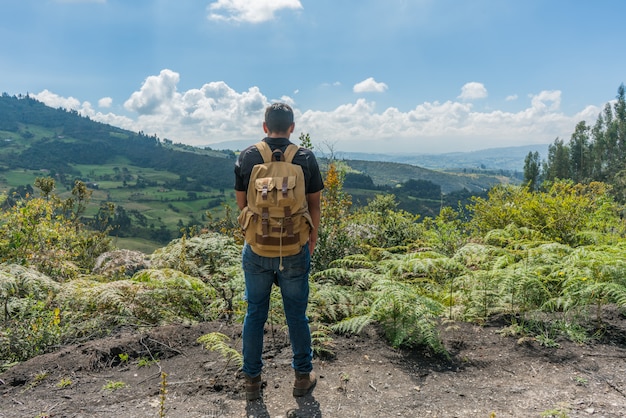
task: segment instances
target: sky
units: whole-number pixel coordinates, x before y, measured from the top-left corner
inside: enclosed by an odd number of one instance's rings
[[[255,141],[263,137],[262,124],[265,106],[278,100],[293,105],[296,121],[294,143],[301,133],[308,133],[315,148],[351,152],[430,154],[551,143],[557,138],[568,141],[578,122],[593,124],[605,105],[615,99],[619,85],[626,81],[626,56],[624,52],[626,0],[121,0],[0,0],[0,92],[12,95],[30,95],[51,106],[72,109],[95,120],[185,144],[204,147],[235,140]]]

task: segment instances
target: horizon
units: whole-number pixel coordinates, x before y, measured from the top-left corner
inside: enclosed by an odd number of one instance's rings
[[[567,141],[580,120],[592,125],[607,103],[613,101],[622,80],[626,59],[619,52],[626,29],[619,19],[626,10],[626,2],[611,0],[592,4],[555,1],[484,0],[468,4],[452,1],[368,1],[357,5],[318,0],[229,0],[182,2],[140,2],[129,4],[120,0],[65,0],[3,2],[4,12],[0,18],[3,46],[0,50],[1,91],[13,95],[28,94],[52,107],[75,110],[90,119],[199,147],[235,140],[255,141],[264,136],[261,127],[265,105],[279,100],[293,105],[296,119],[295,139],[301,133],[309,133],[315,147],[329,146],[342,152],[439,154],[552,143],[557,138]]]

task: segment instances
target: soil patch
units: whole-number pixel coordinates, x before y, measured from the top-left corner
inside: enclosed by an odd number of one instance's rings
[[[451,358],[440,357],[423,350],[394,350],[385,343],[373,327],[360,336],[334,336],[334,358],[315,359],[314,366],[319,377],[318,384],[312,395],[297,399],[291,396],[293,373],[290,367],[290,347],[284,331],[267,328],[263,401],[246,402],[242,391],[243,380],[236,366],[229,365],[221,354],[207,350],[195,340],[202,335],[218,331],[240,342],[240,326],[214,322],[188,326],[163,326],[141,333],[126,333],[63,348],[56,352],[40,356],[18,365],[0,375],[0,418],[43,417],[212,417],[542,417],[626,417],[626,322],[623,314],[608,312],[603,340],[581,345],[559,340],[559,347],[548,348],[533,340],[501,336],[501,324],[493,323],[480,326],[464,323],[442,325],[441,334]],[[164,385],[161,372],[167,373]]]

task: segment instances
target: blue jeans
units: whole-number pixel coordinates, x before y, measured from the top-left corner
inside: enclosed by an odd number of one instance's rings
[[[280,257],[264,257],[257,255],[248,244],[245,244],[242,253],[242,263],[245,279],[245,298],[248,304],[243,326],[243,372],[251,377],[255,377],[261,373],[263,364],[262,359],[264,331],[264,326],[268,316],[271,289],[276,278],[280,287],[293,355],[292,366],[299,373],[309,373],[312,369],[312,360],[311,335],[306,311],[308,303],[309,289],[310,255],[308,244],[303,246],[301,252],[296,255],[282,257],[283,271],[279,270]]]

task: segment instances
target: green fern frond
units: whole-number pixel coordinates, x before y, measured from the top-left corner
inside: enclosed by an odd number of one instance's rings
[[[315,355],[319,357],[335,357],[334,347],[335,349],[334,341],[330,334],[332,330],[328,326],[321,324],[316,324],[314,328],[311,332],[311,338],[312,348]]]
[[[335,260],[330,263],[330,268],[357,269],[375,269],[376,263],[363,254],[356,254],[352,255],[349,255],[343,258]]]
[[[366,302],[368,295],[364,292],[355,292],[352,288],[327,284],[316,284],[311,287],[311,292],[309,306],[311,312],[310,316],[319,318],[320,321],[324,321],[335,322],[354,315],[358,312]]]
[[[8,299],[8,298],[16,295],[18,291],[18,285],[17,281],[15,277],[5,272],[0,272],[0,297],[4,299]]]
[[[454,255],[452,259],[469,268],[476,269],[490,269],[492,266],[497,256],[503,255],[507,254],[506,250],[495,246],[475,243],[468,243],[459,249]]]
[[[353,272],[352,271],[342,267],[334,267],[319,272],[311,276],[311,279],[317,282],[320,281],[330,282],[335,284],[339,284],[347,285],[352,283]]]
[[[183,238],[174,240],[165,247],[156,250],[152,255],[153,266],[158,269],[165,268],[176,269],[192,276],[200,277],[222,272],[225,268],[240,265],[241,246],[237,244],[233,238],[222,234],[212,232],[189,238]]]
[[[16,264],[0,264],[0,272],[14,278],[17,287],[15,295],[22,297],[33,297],[40,300],[49,297],[50,293],[55,294],[61,289],[61,284],[52,279],[48,276],[32,268]]]
[[[196,340],[200,343],[203,344],[205,348],[211,351],[218,352],[226,361],[225,369],[232,361],[239,366],[243,366],[243,356],[236,350],[228,345],[229,337],[219,332],[213,332],[208,334],[203,335]]]
[[[438,256],[434,258],[416,257],[409,256],[397,260],[381,262],[381,268],[389,275],[400,278],[403,280],[410,280],[416,278],[425,277],[437,282],[441,283],[462,273],[466,269],[463,265],[452,259],[446,257]]]
[[[187,275],[178,270],[166,268],[161,269],[149,269],[143,270],[135,274],[132,278],[133,281],[145,283],[148,288],[157,288],[184,289],[199,292],[205,292],[208,290],[206,284],[201,280],[199,278]]]
[[[367,325],[371,324],[374,320],[371,314],[368,314],[347,318],[337,323],[330,326],[330,329],[337,333],[346,334],[359,334]]]
[[[420,344],[425,344],[439,352],[445,351],[439,338],[435,321],[441,313],[443,308],[442,304],[430,297],[420,294],[416,286],[408,283],[390,280],[380,280],[372,287],[376,294],[376,298],[372,304],[370,314],[384,329],[388,340],[393,346]]]

